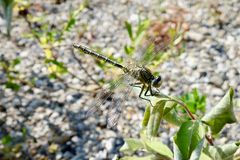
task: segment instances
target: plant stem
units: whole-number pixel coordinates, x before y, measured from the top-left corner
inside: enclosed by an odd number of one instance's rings
[[[169,100],[172,101],[176,102],[177,103],[183,107],[188,114],[189,116],[192,120],[196,120],[196,119],[189,109],[188,108],[186,104],[176,98],[168,96]]]
[[[188,114],[189,116],[192,120],[196,120],[196,119],[188,108],[186,104],[177,98],[163,94],[159,92],[155,92],[152,94],[156,97],[161,98],[165,98],[169,101],[171,101],[175,102],[183,107]]]

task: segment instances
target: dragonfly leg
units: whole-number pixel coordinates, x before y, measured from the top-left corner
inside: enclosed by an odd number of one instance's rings
[[[154,94],[152,90],[152,86],[150,84],[147,88],[147,89],[144,95],[147,96],[154,96]],[[147,94],[149,90],[150,94]]]
[[[151,105],[152,106],[154,105],[152,104],[151,101],[152,100],[142,97],[142,94],[146,86],[143,84],[140,92],[139,97],[140,98],[144,100],[147,100]],[[148,93],[149,88],[148,90],[149,86],[147,89],[147,90],[144,95],[146,94],[147,91]]]
[[[147,94],[149,90],[149,86],[148,86],[144,94],[144,96],[152,96]]]
[[[150,95],[153,96],[154,95],[152,89],[152,85],[149,85]]]
[[[141,84],[142,86],[142,83],[140,82],[135,82],[137,83],[133,83],[129,84],[130,86],[135,87],[142,88]]]

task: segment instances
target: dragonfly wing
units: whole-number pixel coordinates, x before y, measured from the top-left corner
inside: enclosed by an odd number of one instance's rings
[[[121,104],[118,103],[118,104],[114,106],[119,109],[111,110],[109,111],[107,121],[107,126],[108,128],[112,128],[117,125],[119,119],[121,114],[121,106],[116,106]]]
[[[87,112],[86,116],[88,117],[92,115],[97,112],[101,111],[101,107],[103,103],[104,104],[107,100],[108,102],[108,99],[112,98],[113,93],[114,94],[113,90],[121,85],[123,80],[127,75],[125,74],[123,75],[119,78],[110,84],[109,84],[103,89],[102,90],[102,91],[98,93],[96,98],[90,105],[89,111],[88,109]]]
[[[162,52],[166,50],[170,45],[173,42],[181,36],[181,33],[177,33],[173,38],[172,40],[171,38],[164,40],[166,41],[159,43],[160,42],[156,41],[156,37],[147,37],[143,43],[143,45],[139,45],[141,46],[137,48],[137,53],[138,53],[134,59],[136,59],[139,63],[143,65],[147,65],[151,64],[153,60],[157,59],[162,56]]]
[[[121,115],[122,111],[124,107],[123,103],[128,100],[129,95],[131,92],[133,88],[131,87],[125,87],[125,90],[118,94],[121,94],[121,96],[119,96],[116,98],[112,99],[113,102],[111,108],[109,110],[107,117],[108,117],[107,120],[107,127],[110,128],[114,128],[114,126],[116,126]],[[128,81],[129,82],[132,78],[129,76],[125,76],[125,77],[124,81]]]

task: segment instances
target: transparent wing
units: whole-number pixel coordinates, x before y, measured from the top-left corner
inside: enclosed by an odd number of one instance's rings
[[[140,64],[146,66],[144,65],[148,65],[153,62],[152,61],[156,59],[161,58],[163,52],[180,37],[182,36],[182,33],[178,32],[180,33],[176,33],[176,34],[172,39],[170,38],[163,40],[163,42],[161,43],[155,38],[157,37],[150,37],[146,38],[142,45],[137,50],[137,52],[136,57],[134,57]]]
[[[118,87],[123,83],[123,79],[124,79],[128,76],[125,74],[124,73],[121,77],[109,84],[97,94],[97,96],[94,101],[90,104],[90,106],[89,110],[87,110],[86,118],[87,117],[88,117],[92,115],[96,112],[98,112],[102,110],[101,108],[102,104],[104,104],[108,99],[112,98],[113,93],[114,94],[113,90]]]
[[[107,117],[107,127],[110,128],[114,128],[114,126],[116,126],[121,115],[122,111],[124,108],[124,107],[123,103],[128,100],[129,95],[131,92],[133,88],[128,86],[126,87],[125,87],[124,91],[120,92],[121,96],[119,96],[115,98],[112,99],[112,107],[109,109]],[[129,76],[126,76],[124,80],[125,80],[125,85],[126,83],[126,82],[130,82],[134,79],[132,77],[128,75]]]

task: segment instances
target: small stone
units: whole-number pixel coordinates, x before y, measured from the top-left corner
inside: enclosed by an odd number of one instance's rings
[[[223,90],[219,88],[215,88],[211,89],[211,92],[210,93],[214,96],[223,96],[224,94]]]
[[[233,47],[230,47],[230,48],[227,53],[227,54],[230,59],[234,59],[236,57],[237,53],[237,49]]]
[[[80,155],[82,154],[74,156],[71,160],[77,160],[86,159],[86,155],[84,154]]]
[[[79,100],[82,96],[82,94],[80,93],[74,93],[76,94],[68,95],[66,98],[67,102],[70,103],[74,103]]]
[[[68,151],[64,153],[63,156],[65,159],[71,159],[74,155],[70,152]]]
[[[30,102],[29,103],[27,106],[28,108],[32,108],[32,109],[40,106],[44,106],[47,104],[43,101],[38,99],[35,99]]]
[[[191,67],[192,69],[196,69],[198,63],[198,59],[193,57],[188,57],[186,60],[187,65]]]
[[[114,149],[115,139],[113,138],[109,138],[111,139],[107,139],[103,141],[102,142],[102,143],[105,149],[109,152],[110,152]]]
[[[204,38],[204,36],[200,33],[194,31],[190,31],[186,33],[186,39],[191,40],[198,42],[202,41]]]
[[[210,78],[210,82],[218,86],[221,86],[223,83],[223,81],[221,77],[217,76],[213,76]]]
[[[56,153],[58,149],[58,145],[56,144],[51,144],[48,148],[48,152],[51,153]]]
[[[79,142],[79,138],[77,136],[73,136],[71,139],[72,142],[77,143]]]
[[[16,107],[21,106],[21,99],[19,98],[14,98],[12,102],[14,104],[12,105]]]
[[[95,158],[96,160],[107,159],[107,151],[105,150],[101,150],[103,151],[99,151],[96,155]]]
[[[56,160],[60,160],[63,156],[61,152],[58,152],[56,155]]]

